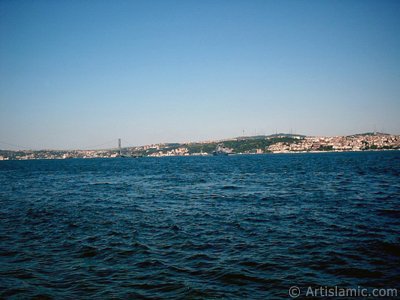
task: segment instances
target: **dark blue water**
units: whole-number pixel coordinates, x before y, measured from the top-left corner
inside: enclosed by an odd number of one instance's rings
[[[344,287],[375,287],[400,288],[400,152],[369,152],[365,153],[337,153],[212,157],[175,157],[169,158],[15,161],[0,161],[0,285],[2,298],[25,298],[36,297],[65,299],[142,298],[181,298],[198,299],[217,298],[246,299],[287,298],[289,286],[338,285]]]

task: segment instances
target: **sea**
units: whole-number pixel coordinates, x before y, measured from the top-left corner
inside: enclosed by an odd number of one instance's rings
[[[182,157],[0,161],[0,298],[5,299],[288,299],[290,287],[297,287],[304,294],[309,287],[378,288],[400,288],[400,151],[242,155],[207,157]]]

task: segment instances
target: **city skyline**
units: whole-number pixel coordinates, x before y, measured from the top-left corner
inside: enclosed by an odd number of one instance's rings
[[[48,151],[92,151],[113,150],[147,147],[157,145],[189,144],[216,143],[237,140],[244,140],[256,138],[257,139],[267,139],[275,137],[291,137],[296,138],[327,139],[329,140],[333,138],[353,138],[359,136],[361,137],[366,136],[376,136],[383,138],[386,136],[395,137],[399,137],[399,134],[395,134],[376,131],[358,133],[354,133],[349,135],[334,135],[330,136],[324,135],[315,135],[315,136],[292,132],[277,132],[269,134],[256,133],[253,135],[246,135],[244,131],[242,135],[217,139],[194,140],[158,142],[147,144],[135,144],[122,138],[116,138],[96,145],[92,145],[75,148],[35,148],[24,145],[11,144],[0,140],[0,151]]]
[[[265,136],[241,137],[221,140],[180,143],[169,143],[135,146],[127,146],[121,147],[121,139],[118,139],[118,146],[109,148],[97,149],[73,149],[69,150],[65,149],[20,150],[14,151],[0,149],[0,160],[17,160],[50,159],[91,158],[116,158],[121,157],[128,158],[151,157],[178,156],[206,156],[213,155],[218,156],[250,154],[281,153],[305,153],[338,152],[381,151],[396,150],[400,150],[400,135],[393,135],[378,133],[367,133],[348,136],[324,137],[311,137],[302,135],[282,134],[277,134]]]
[[[307,1],[217,1],[161,1],[143,2],[119,1],[115,3],[70,1],[4,2],[0,2],[0,141],[35,149],[77,149],[121,138],[135,145],[145,145],[158,143],[215,140],[244,135],[271,134],[278,132],[290,132],[313,136],[347,135],[375,131],[400,134],[400,88],[400,3],[396,1],[333,1],[329,2]],[[2,143],[0,149],[8,149]]]

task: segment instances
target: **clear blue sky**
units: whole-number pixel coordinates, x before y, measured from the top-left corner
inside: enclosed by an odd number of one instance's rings
[[[161,142],[194,141],[241,136],[243,131],[248,135],[290,131],[310,135],[342,135],[377,130],[400,134],[400,1],[257,1],[253,0],[229,1],[216,0],[208,1],[90,1],[0,1],[0,141],[35,148],[84,148],[122,138],[125,143],[139,145]],[[13,148],[0,143],[2,149]]]

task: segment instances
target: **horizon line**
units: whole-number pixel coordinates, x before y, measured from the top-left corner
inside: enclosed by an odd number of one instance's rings
[[[400,134],[396,134],[384,132],[374,131],[367,131],[369,132],[356,133],[345,135],[310,135],[295,133],[289,133],[279,132],[271,134],[267,134],[245,135],[228,138],[217,139],[199,140],[195,141],[173,142],[161,142],[139,145],[131,145],[120,147],[123,149],[137,147],[142,147],[151,145],[180,144],[202,143],[211,142],[221,142],[236,139],[244,138],[265,137],[284,135],[292,136],[315,137],[348,137],[358,135],[376,134],[391,135],[400,135]],[[0,149],[0,151],[94,151],[111,150],[118,149],[118,146],[110,148],[97,148],[91,147],[69,148],[46,148],[36,149],[32,147],[27,147],[6,142],[0,140],[0,144],[8,145],[17,148],[16,150],[8,149]],[[124,140],[121,138],[116,138],[106,144],[116,141],[117,143],[119,139]],[[98,145],[103,145],[107,143],[98,144]]]

